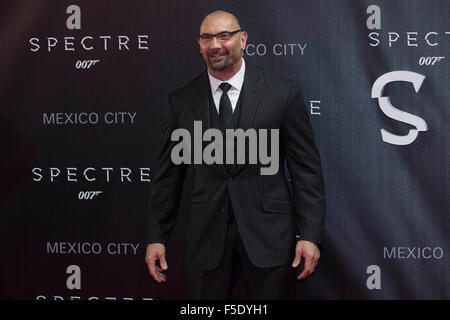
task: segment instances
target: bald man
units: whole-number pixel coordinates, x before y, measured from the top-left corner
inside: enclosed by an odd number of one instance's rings
[[[205,17],[201,24],[198,40],[199,50],[208,69],[181,88],[169,95],[169,105],[166,109],[163,144],[150,196],[146,261],[151,276],[159,283],[167,282],[168,263],[166,259],[166,248],[178,211],[186,169],[191,166],[193,173],[193,184],[187,219],[187,251],[186,255],[188,294],[190,299],[228,299],[239,276],[243,277],[244,284],[250,299],[287,299],[293,297],[296,279],[305,279],[314,272],[319,260],[325,212],[325,197],[320,157],[314,141],[313,133],[299,86],[293,81],[249,63],[242,58],[248,36],[233,14],[223,11],[215,11]],[[218,129],[225,134],[227,129],[279,131],[278,154],[281,169],[272,174],[262,175],[263,164],[237,163],[173,163],[172,152],[177,144],[171,137],[175,129],[182,129],[194,136],[195,121],[201,121],[203,130]],[[305,266],[296,278],[296,271],[303,258]],[[248,155],[249,149],[247,145],[245,150],[235,150],[237,154]],[[224,149],[223,154],[231,151]]]

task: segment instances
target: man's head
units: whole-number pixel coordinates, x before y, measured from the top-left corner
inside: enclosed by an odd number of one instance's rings
[[[216,35],[223,32],[233,32],[241,29],[238,19],[233,14],[219,10],[211,13],[204,18],[200,27],[200,36],[198,40],[201,55],[209,70],[214,76],[218,75],[222,77],[232,76],[241,68],[241,62],[242,52],[245,48],[248,37],[246,31],[240,31],[230,35],[228,39],[222,36],[222,40],[216,36],[211,37],[211,35]]]

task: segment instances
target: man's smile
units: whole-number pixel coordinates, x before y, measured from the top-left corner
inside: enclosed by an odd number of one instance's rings
[[[219,61],[223,59],[226,55],[226,53],[224,52],[217,52],[209,54],[209,58],[214,61]]]

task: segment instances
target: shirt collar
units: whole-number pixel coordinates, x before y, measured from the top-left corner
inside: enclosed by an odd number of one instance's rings
[[[214,94],[215,93],[222,82],[226,82],[230,84],[233,88],[239,91],[241,90],[243,84],[245,72],[245,61],[242,57],[242,64],[240,70],[231,78],[226,81],[223,81],[216,78],[210,74],[208,69],[208,74],[212,93]]]

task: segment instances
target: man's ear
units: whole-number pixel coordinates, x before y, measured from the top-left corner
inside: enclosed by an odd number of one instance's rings
[[[244,50],[245,50],[246,44],[248,37],[248,35],[244,30],[241,34],[241,49]]]

